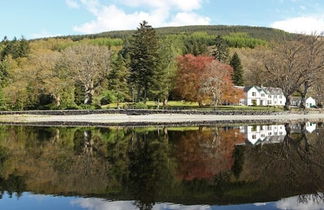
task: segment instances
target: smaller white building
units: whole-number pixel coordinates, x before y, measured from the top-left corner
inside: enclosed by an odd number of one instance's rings
[[[310,97],[308,97],[305,102],[306,102],[305,104],[306,108],[311,108],[316,107],[316,100],[314,98]],[[301,103],[301,98],[299,97],[293,97],[291,100],[291,105],[294,106],[299,107]]]
[[[306,108],[311,108],[316,106],[316,102],[314,98],[310,97],[309,96],[306,100]]]

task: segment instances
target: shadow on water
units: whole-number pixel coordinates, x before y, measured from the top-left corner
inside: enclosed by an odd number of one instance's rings
[[[0,127],[0,191],[2,196],[6,193],[20,197],[23,192],[31,192],[35,194],[101,198],[113,201],[130,201],[139,209],[151,209],[159,203],[174,203],[188,205],[217,205],[242,204],[277,201],[283,198],[296,196],[297,202],[301,204],[310,200],[323,202],[324,183],[324,168],[324,128],[323,124],[302,123],[300,124],[270,125],[250,125],[231,127],[167,127],[135,128],[121,127],[99,128],[80,128],[26,127],[4,126]]]

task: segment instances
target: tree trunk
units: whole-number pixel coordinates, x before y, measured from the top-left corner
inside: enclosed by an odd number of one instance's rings
[[[161,108],[160,107],[160,99],[158,99],[157,102],[157,109]]]
[[[309,82],[307,81],[302,85],[304,86],[302,91],[299,91],[299,92],[301,95],[301,102],[299,106],[301,109],[305,110],[306,108],[306,96],[308,92],[308,90],[310,87]]]
[[[163,107],[167,106],[168,100],[166,97],[163,101]]]
[[[286,111],[290,109],[291,101],[291,96],[289,95],[285,95],[286,99],[285,106],[284,105],[284,110],[286,110]]]
[[[55,104],[58,108],[61,104],[61,100],[60,96],[53,95],[54,100],[55,102]]]
[[[306,95],[305,94],[301,94],[301,101],[299,106],[301,110],[302,109],[305,110],[306,108]]]
[[[94,92],[94,90],[93,83],[90,84],[85,86],[85,97],[84,104],[86,104],[91,105],[92,103]]]
[[[120,109],[120,103],[118,98],[117,103],[117,109]]]
[[[147,88],[145,88],[144,91],[144,98],[143,103],[146,104],[147,102]]]

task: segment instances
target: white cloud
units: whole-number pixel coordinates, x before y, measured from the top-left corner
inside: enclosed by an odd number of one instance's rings
[[[155,8],[174,8],[178,9],[182,11],[190,11],[201,8],[202,0],[124,0],[123,3],[124,4],[128,6],[138,7],[141,6],[147,6]]]
[[[135,201],[109,201],[101,199],[95,198],[80,198],[75,200],[74,200],[70,203],[74,206],[79,206],[85,209],[90,210],[123,210],[134,209],[138,209],[135,205]],[[211,207],[208,205],[197,205],[187,206],[178,204],[164,203],[158,203],[153,206],[153,210],[167,210],[165,209],[174,210],[211,210]]]
[[[100,3],[99,0],[79,0],[79,3],[89,11],[96,19],[74,27],[73,29],[78,32],[85,33],[96,33],[104,31],[134,29],[138,26],[138,24],[144,20],[148,21],[153,27],[171,26],[190,25],[203,25],[210,24],[210,18],[200,15],[193,11],[201,7],[202,0],[126,0],[121,2],[128,7],[141,8],[133,12],[127,12],[123,9],[112,4],[106,5]],[[148,7],[148,10],[141,10],[144,6]]]
[[[177,26],[182,25],[206,25],[210,24],[210,18],[198,15],[198,14],[190,12],[180,12],[182,13],[177,13],[170,23],[168,24],[171,25]]]
[[[266,203],[254,203],[255,206],[266,206],[268,204]]]
[[[133,203],[135,202],[131,201],[106,201],[102,199],[92,198],[82,198],[74,200],[73,200],[71,204],[75,206],[79,206],[85,209],[92,210],[123,210],[134,209],[135,207]]]
[[[324,31],[324,16],[303,16],[299,17],[296,17],[283,20],[274,22],[271,26],[271,27],[280,29],[284,30],[288,32],[296,33],[311,34],[315,32],[318,33],[323,33]]]
[[[54,34],[47,32],[49,31],[43,30],[45,31],[40,31],[42,32],[38,33],[31,34],[30,38],[32,39],[43,38],[47,38],[51,37],[62,36],[62,34]]]
[[[315,197],[311,195],[307,195],[306,197],[307,199],[302,202],[299,201],[298,196],[287,198],[281,200],[276,203],[276,207],[280,209],[303,210],[323,210],[324,202],[322,199],[323,195],[321,193],[318,199]]]
[[[66,3],[68,7],[73,8],[79,8],[80,7],[79,3],[75,0],[65,0]]]

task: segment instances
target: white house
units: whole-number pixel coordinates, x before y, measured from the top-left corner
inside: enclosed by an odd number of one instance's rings
[[[286,101],[286,99],[281,89],[280,88],[266,87],[253,86],[249,87],[236,87],[244,90],[245,97],[239,101],[241,105],[254,106],[284,106]]]

